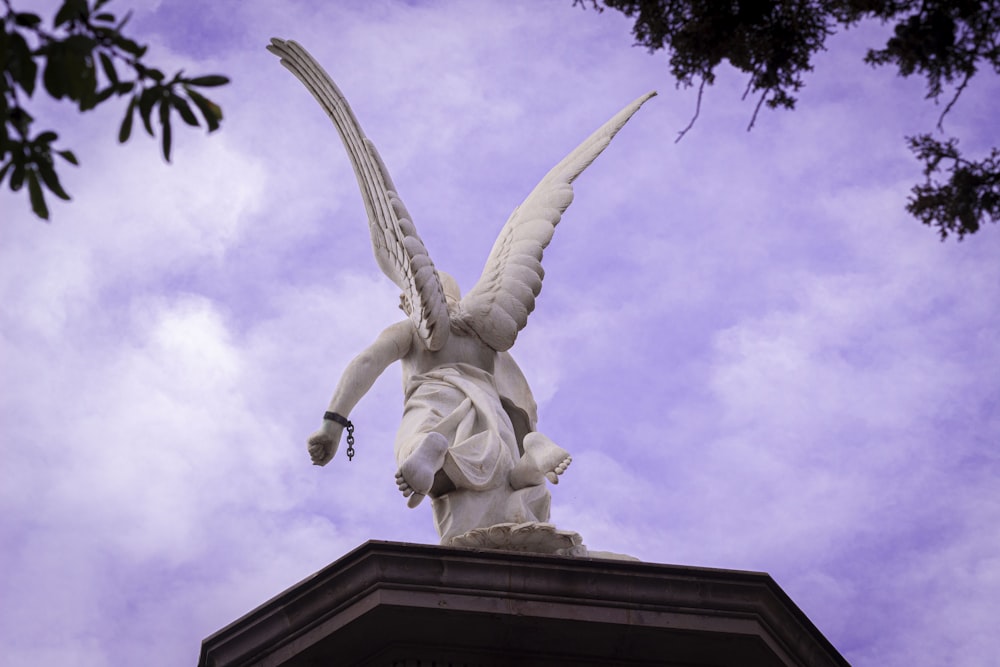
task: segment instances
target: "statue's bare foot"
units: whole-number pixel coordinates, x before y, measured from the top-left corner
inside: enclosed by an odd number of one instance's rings
[[[397,485],[403,496],[409,498],[408,507],[416,507],[433,487],[436,473],[441,469],[449,444],[447,439],[441,434],[433,432],[426,435],[423,441],[417,445],[408,457],[404,460],[396,474]]]
[[[546,478],[553,484],[558,484],[558,476],[564,472],[570,464],[572,459],[568,452],[557,445],[546,436],[538,432],[532,432],[524,437],[524,453],[515,466],[510,475],[510,483],[514,490],[543,483]]]

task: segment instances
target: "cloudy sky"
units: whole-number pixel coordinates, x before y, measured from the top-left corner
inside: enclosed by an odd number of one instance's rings
[[[326,66],[380,150],[436,264],[470,289],[504,220],[544,173],[587,135],[637,95],[659,90],[577,183],[576,197],[545,256],[546,280],[537,308],[514,351],[536,393],[542,430],[573,453],[574,463],[553,492],[552,520],[596,549],[627,553],[651,562],[767,571],[852,664],[885,666],[1000,665],[1000,340],[1000,230],[993,225],[961,243],[943,242],[903,211],[909,187],[921,177],[902,137],[931,129],[941,108],[924,101],[922,85],[860,62],[883,29],[867,26],[831,39],[793,112],[763,112],[751,134],[743,79],[723,70],[690,134],[673,143],[695,110],[694,92],[675,90],[664,57],[633,48],[627,18],[574,8],[571,1],[117,2],[112,7],[136,9],[131,27],[163,69],[228,74],[232,85],[211,91],[227,114],[221,132],[178,131],[172,166],[144,134],[117,146],[118,110],[108,107],[81,117],[62,107],[39,107],[39,125],[50,122],[83,163],[62,172],[72,203],[53,202],[50,225],[34,219],[23,196],[0,194],[0,430],[0,653],[10,666],[194,665],[202,638],[369,539],[436,543],[429,506],[409,510],[395,489],[392,441],[401,407],[398,367],[391,367],[353,414],[359,455],[311,467],[303,441],[317,427],[341,370],[379,331],[399,318],[397,289],[376,268],[353,172],[333,127],[305,89],[264,48],[272,35],[298,40]],[[997,142],[997,77],[977,79],[946,122],[972,155]]]

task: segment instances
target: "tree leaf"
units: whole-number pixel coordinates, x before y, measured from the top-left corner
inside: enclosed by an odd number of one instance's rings
[[[9,161],[0,168],[0,183],[1,185],[7,174],[13,166],[13,161]]]
[[[159,116],[162,129],[162,148],[164,157],[167,162],[170,163],[171,139],[171,128],[169,114],[170,109],[169,98],[165,98],[160,100],[159,109]]]
[[[74,58],[80,61],[79,69],[81,77],[74,79],[70,78],[70,98],[79,100],[79,107],[81,111],[89,110],[97,106],[97,75],[92,58],[74,53]]]
[[[25,167],[23,157],[18,155],[13,162],[13,171],[12,171],[9,185],[11,190],[15,192],[19,191],[23,185],[25,177]]]
[[[50,160],[42,160],[36,163],[39,175],[48,189],[61,199],[69,202],[70,196],[65,190],[61,184]]]
[[[123,36],[119,33],[115,33],[111,38],[112,42],[124,51],[140,59],[144,54],[146,47],[140,45],[135,41]],[[119,30],[121,29],[119,25]]]
[[[94,97],[92,106],[96,106],[108,100],[116,91],[116,86],[109,86],[103,90],[98,92]]]
[[[117,86],[119,81],[116,69],[111,59],[107,54],[102,52],[99,56],[103,71],[108,80],[112,85]]]
[[[172,104],[178,111],[184,122],[191,126],[199,126],[199,121],[185,100],[176,94],[171,94],[170,99]]]
[[[63,4],[58,11],[54,19],[53,26],[58,27],[64,23],[85,18],[88,13],[88,9],[86,0],[65,0]]]
[[[34,119],[25,109],[16,106],[8,111],[8,122],[12,123],[24,134]]]
[[[31,28],[37,25],[41,22],[41,18],[37,15],[32,13],[17,13],[15,16],[15,23],[20,26]]]
[[[77,158],[73,152],[69,150],[64,150],[62,151],[57,151],[57,154],[73,165],[79,166],[79,162]]]
[[[65,48],[77,54],[84,55],[90,54],[97,45],[97,42],[92,38],[86,35],[80,34],[72,34],[65,38],[62,43]]]
[[[132,10],[128,10],[122,19],[120,23],[116,27],[116,29],[119,33],[131,19],[133,14]],[[101,5],[97,5],[96,9],[98,7]]]
[[[34,139],[34,143],[39,144],[49,144],[58,139],[58,135],[53,131],[45,131],[40,134]]]
[[[43,82],[46,90],[54,99],[59,100],[66,96],[67,92],[67,69],[65,61],[65,54],[57,43],[52,43],[47,53],[45,69],[43,75]]]
[[[33,211],[37,216],[45,220],[49,219],[49,213],[39,179],[35,171],[29,170],[27,173],[27,179],[30,199]]]
[[[221,75],[208,75],[198,77],[185,81],[186,85],[191,85],[203,87],[212,87],[224,85],[229,83],[229,78]]]
[[[126,110],[119,132],[119,143],[125,143],[128,139],[131,133],[134,113],[136,109],[136,97],[133,95]]]
[[[187,93],[190,98],[200,110],[207,123],[209,132],[213,132],[219,128],[222,117],[222,111],[220,107],[210,100],[192,90],[185,88]]]
[[[83,111],[87,100],[86,79],[87,59],[79,54],[72,51],[67,50],[64,57],[64,61],[66,85],[66,96],[70,99],[76,101]]]
[[[141,93],[138,104],[141,117],[145,128],[150,136],[155,136],[151,122],[151,116],[153,107],[159,94],[158,88],[147,88]]]
[[[4,51],[7,58],[7,65],[5,69],[13,76],[14,80],[30,97],[34,90],[38,66],[30,48],[27,42],[19,32],[15,31],[10,33],[0,32],[5,40]]]

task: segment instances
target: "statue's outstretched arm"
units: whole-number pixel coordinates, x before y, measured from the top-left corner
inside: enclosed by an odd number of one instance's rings
[[[389,365],[401,359],[409,352],[413,339],[413,325],[408,321],[402,321],[387,328],[379,336],[376,341],[351,361],[344,372],[329,403],[328,412],[339,414],[346,418],[361,399],[371,388],[376,380]],[[321,427],[308,440],[308,448],[313,464],[322,466],[329,462],[337,451],[344,426],[336,421],[324,419]]]

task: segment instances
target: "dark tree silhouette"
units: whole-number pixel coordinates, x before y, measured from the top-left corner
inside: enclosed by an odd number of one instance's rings
[[[48,25],[36,13],[16,11],[10,0],[0,0],[5,9],[0,34],[0,53],[4,54],[0,85],[0,112],[4,120],[0,136],[0,186],[8,176],[11,190],[18,191],[26,184],[33,212],[42,219],[49,219],[44,189],[64,200],[71,199],[57,177],[55,155],[76,166],[79,160],[71,150],[54,148],[59,134],[48,128],[34,135],[32,128],[34,117],[27,111],[40,77],[45,93],[55,100],[68,100],[84,113],[116,96],[129,98],[118,136],[120,142],[128,141],[136,114],[151,137],[155,135],[153,117],[157,117],[163,156],[169,163],[172,139],[171,120],[175,111],[187,125],[199,126],[196,108],[210,132],[218,129],[222,116],[221,108],[194,88],[225,85],[229,79],[219,75],[187,77],[180,71],[168,79],[163,72],[144,61],[147,49],[123,33],[130,14],[120,20],[105,8],[111,0],[64,0]]]
[[[826,37],[867,19],[894,24],[893,34],[881,48],[871,48],[864,59],[873,66],[895,65],[901,77],[920,76],[927,80],[927,99],[946,100],[936,128],[943,133],[944,120],[981,67],[1000,74],[1000,0],[575,0],[573,4],[618,10],[634,20],[633,33],[637,43],[653,52],[663,49],[668,53],[670,70],[680,86],[698,85],[698,103],[692,122],[697,118],[705,85],[713,84],[716,69],[724,60],[748,76],[745,94],[757,100],[749,125],[751,129],[762,107],[793,109],[805,74],[812,70],[812,56],[825,48]],[[927,133],[905,138],[912,152],[922,162],[926,182],[914,186],[906,209],[923,223],[937,228],[942,240],[952,233],[960,239],[979,230],[985,220],[1000,221],[1000,151],[994,147],[988,157],[978,161],[964,158],[954,137],[942,141]]]

